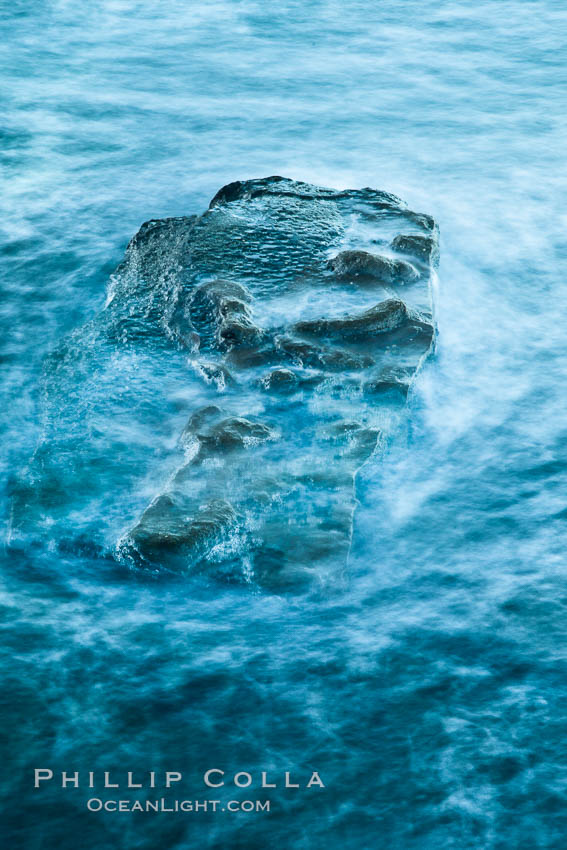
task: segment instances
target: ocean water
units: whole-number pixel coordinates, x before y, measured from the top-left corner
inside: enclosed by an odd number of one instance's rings
[[[565,307],[565,108],[567,11],[561,2],[319,2],[125,2],[16,2],[0,11],[3,187],[0,199],[4,516],[1,721],[5,804],[1,827],[7,846],[33,848],[209,848],[318,847],[483,850],[563,848],[567,840],[566,602],[565,580],[567,452]],[[435,304],[438,348],[419,376],[409,405],[407,429],[359,476],[354,536],[346,585],[339,594],[284,594],[136,574],[110,558],[51,546],[48,525],[27,545],[11,545],[11,493],[41,441],[45,359],[67,335],[99,312],[127,242],[146,219],[201,213],[217,190],[231,180],[277,174],[337,188],[371,186],[394,193],[439,222],[442,250]],[[158,797],[266,799],[258,778],[263,770],[277,781],[271,813],[98,813],[86,811],[89,788],[54,787],[61,772],[182,771],[185,785]],[[201,778],[208,767],[253,774],[252,788],[206,791]],[[326,788],[283,789],[285,770],[303,786],[317,770]],[[34,791],[33,768],[52,768],[57,779]],[[163,447],[176,436],[160,430],[155,439]]]

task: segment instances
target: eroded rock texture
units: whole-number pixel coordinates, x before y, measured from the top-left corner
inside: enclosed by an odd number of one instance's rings
[[[83,508],[104,517],[103,548],[114,534],[116,558],[137,568],[205,573],[233,581],[252,582],[271,589],[293,589],[311,581],[335,580],[345,567],[352,534],[356,472],[396,427],[413,377],[434,341],[430,286],[437,255],[437,228],[430,216],[413,213],[396,197],[374,190],[335,191],[276,177],[231,184],[220,190],[204,215],[147,222],[133,239],[115,276],[107,308],[53,356],[46,373],[48,431],[19,497],[56,518],[64,513],[65,498],[57,499],[56,489],[79,485],[76,478],[99,476]],[[100,477],[123,493],[122,507],[100,486]],[[83,386],[73,404],[61,397],[70,384]],[[151,425],[162,439],[159,452],[151,449]],[[89,519],[75,530],[96,537]],[[62,412],[59,423],[51,421],[58,403]],[[184,407],[188,408],[185,425],[178,426]]]

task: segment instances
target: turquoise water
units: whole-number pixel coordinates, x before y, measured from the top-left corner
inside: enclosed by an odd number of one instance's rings
[[[437,297],[438,350],[418,379],[411,405],[409,434],[391,444],[384,458],[364,468],[347,586],[339,596],[279,595],[136,576],[106,557],[51,550],[48,526],[31,545],[5,548],[2,716],[8,808],[1,825],[11,846],[58,848],[86,848],[301,847],[396,848],[563,848],[566,840],[565,581],[567,443],[565,418],[565,164],[566,11],[560,2],[336,3],[166,2],[20,3],[1,11],[3,96],[1,216],[2,292],[3,471],[7,480],[4,540],[11,542],[10,492],[42,436],[42,363],[68,333],[90,319],[105,303],[109,276],[143,220],[201,212],[225,182],[275,173],[337,188],[369,185],[397,194],[441,225],[441,259]],[[271,814],[96,814],[85,811],[88,789],[32,788],[34,767],[71,771],[180,770],[187,776],[184,797],[207,798],[201,777],[206,768],[295,773],[303,782],[318,769],[325,789],[275,790]]]

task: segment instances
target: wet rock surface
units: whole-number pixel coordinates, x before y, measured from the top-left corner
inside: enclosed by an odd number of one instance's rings
[[[362,251],[344,251],[329,261],[329,266],[338,279],[356,281],[373,280],[385,284],[400,284],[416,281],[419,277],[419,273],[411,264],[403,260],[394,259]],[[396,246],[392,245],[395,251]]]
[[[410,321],[410,314],[404,302],[398,300],[388,299],[359,314],[346,316],[332,319],[326,318],[299,322],[293,328],[295,332],[301,335],[321,337],[337,341],[356,342],[367,342],[369,338],[397,329]]]
[[[413,259],[427,264],[431,262],[436,262],[438,255],[438,240],[436,235],[410,234],[401,234],[392,240],[391,248],[399,254],[407,255]]]
[[[53,528],[65,513],[65,488],[84,488],[84,513],[77,512],[77,537],[95,539],[121,562],[138,569],[203,575],[216,580],[255,584],[274,591],[292,591],[308,582],[331,583],[342,577],[352,536],[356,472],[396,430],[414,375],[434,343],[430,285],[437,253],[437,227],[429,216],[412,212],[396,197],[371,189],[336,191],[277,177],[232,183],[219,191],[204,215],[147,222],[132,240],[112,282],[106,307],[94,320],[66,341],[46,364],[44,389],[46,426],[38,454],[13,497],[17,516],[34,514]],[[106,477],[96,474],[104,456]],[[105,517],[95,530],[91,517]]]

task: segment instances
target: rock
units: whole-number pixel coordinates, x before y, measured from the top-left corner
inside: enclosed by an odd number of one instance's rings
[[[405,234],[400,234],[393,239],[391,243],[392,250],[400,254],[408,255],[416,258],[423,263],[429,263],[437,260],[438,252],[438,244],[436,239],[433,235]]]
[[[224,365],[213,363],[201,363],[197,365],[197,370],[202,376],[208,384],[214,384],[219,391],[223,391],[228,388],[236,385],[236,381],[228,369]]]
[[[292,361],[291,362],[303,367],[315,368],[332,371],[346,371],[364,369],[372,365],[374,361],[370,356],[357,354],[340,349],[319,346],[285,335],[275,337],[275,350]]]
[[[390,369],[384,369],[378,376],[367,381],[363,385],[363,389],[364,393],[372,396],[382,396],[389,393],[396,394],[403,399],[406,399],[411,381],[416,370]]]
[[[206,438],[208,447],[212,445],[218,449],[229,450],[251,446],[275,437],[275,431],[262,423],[253,422],[243,417],[228,418],[213,426]]]
[[[329,265],[336,277],[342,280],[370,280],[387,285],[413,282],[419,278],[419,273],[411,264],[407,262],[369,253],[365,251],[348,250],[340,253],[329,261]]]
[[[47,362],[42,390],[42,437],[28,470],[12,491],[12,539],[46,532],[56,548],[59,538],[93,541],[89,551],[110,553],[127,566],[189,573],[205,571],[211,579],[260,587],[272,592],[293,592],[310,585],[325,587],[342,581],[352,541],[358,471],[397,431],[409,385],[434,344],[430,283],[437,250],[437,226],[429,216],[411,211],[396,196],[370,189],[339,191],[278,177],[235,182],[221,189],[203,215],[147,222],[131,242],[111,282],[107,306],[66,340]],[[147,505],[141,495],[152,480],[160,494]],[[195,410],[183,428],[177,418],[189,404]],[[399,286],[394,297],[383,291],[369,300],[374,289]],[[122,532],[126,515],[133,516],[128,533]],[[310,313],[297,316],[302,303]],[[178,444],[170,437],[180,428]]]
[[[206,340],[209,346],[226,352],[234,348],[252,348],[258,346],[265,336],[264,332],[253,324],[249,305],[253,299],[247,288],[236,282],[224,279],[217,279],[197,287],[190,301],[189,312],[192,326],[197,329],[202,339]]]
[[[358,315],[332,319],[322,319],[299,322],[293,328],[296,333],[311,336],[331,338],[352,342],[365,341],[373,336],[397,329],[408,322],[410,314],[404,302],[392,299],[380,303]]]
[[[201,347],[228,349],[233,345],[240,344],[239,337],[252,339],[256,331],[251,322],[249,304],[252,299],[247,288],[236,282],[223,279],[216,279],[198,287],[190,299],[189,312],[192,327],[196,329],[201,338]]]
[[[349,441],[346,451],[349,457],[356,460],[357,463],[363,463],[371,456],[376,449],[378,445],[381,433],[378,429],[368,428],[361,428],[352,435]]]
[[[291,370],[283,368],[279,368],[272,371],[263,377],[260,382],[263,390],[286,394],[292,392],[297,389],[300,383],[298,376]]]
[[[220,348],[226,351],[236,348],[244,348],[253,349],[261,344],[265,336],[264,332],[258,328],[245,316],[241,316],[237,318],[227,318],[220,323],[217,333],[217,338]]]
[[[159,562],[167,558],[165,565],[177,571],[188,571],[236,524],[236,515],[230,503],[224,500],[215,500],[199,508],[192,516],[187,514],[183,505],[172,495],[164,494],[155,499],[142,515],[137,525],[132,529],[126,541],[126,547],[131,547],[143,562]]]
[[[186,444],[191,440],[197,440],[199,444],[197,460],[201,460],[212,453],[225,452],[257,445],[262,442],[276,437],[276,431],[263,423],[252,421],[244,417],[230,417],[222,418],[222,411],[217,407],[212,405],[201,409],[191,416],[182,433],[182,441]]]
[[[194,412],[188,421],[182,433],[182,437],[194,437],[203,429],[211,425],[222,416],[221,409],[215,405],[207,405]]]
[[[223,279],[217,279],[198,286],[191,299],[190,313],[196,322],[210,319],[211,312],[216,318],[221,319],[238,314],[248,315],[248,305],[252,299],[250,292],[245,286],[234,281]]]
[[[337,458],[347,456],[356,460],[361,463],[368,459],[378,444],[380,433],[379,429],[367,428],[356,422],[343,421],[332,425],[328,433],[328,438],[335,444],[340,447],[340,453]]]

